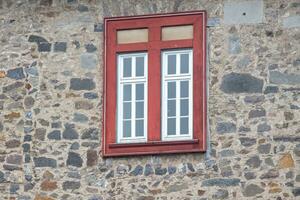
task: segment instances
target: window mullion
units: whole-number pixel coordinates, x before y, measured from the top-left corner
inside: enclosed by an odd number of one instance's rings
[[[176,135],[179,136],[180,134],[180,79],[178,80],[176,80]],[[176,54],[176,74],[180,74],[180,54]]]

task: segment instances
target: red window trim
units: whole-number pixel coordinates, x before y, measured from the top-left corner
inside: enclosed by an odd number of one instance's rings
[[[191,11],[187,12],[121,17],[104,18],[104,24],[105,28],[104,35],[104,65],[103,104],[102,153],[103,157],[112,156],[137,155],[169,153],[202,152],[206,151],[206,53],[206,11]],[[161,141],[161,57],[161,50],[170,49],[193,48],[193,104],[193,140],[181,141]],[[148,67],[148,139],[147,143],[129,144],[116,144],[116,113],[117,101],[116,97],[117,89],[117,74],[116,57],[117,53],[126,52],[137,52],[140,51],[148,51]],[[149,28],[148,43],[117,44],[116,39],[116,31],[122,29],[135,29],[138,28]],[[161,41],[161,27],[170,26],[175,26],[178,25],[194,25],[193,39],[166,41]]]

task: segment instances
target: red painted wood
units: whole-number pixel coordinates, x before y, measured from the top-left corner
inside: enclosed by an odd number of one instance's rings
[[[103,156],[113,156],[136,155],[188,152],[203,152],[206,148],[206,81],[205,66],[206,62],[205,53],[206,49],[205,38],[206,15],[205,11],[188,12],[126,17],[104,18],[105,29],[104,36],[104,79],[105,83],[103,89],[103,103],[104,101],[103,122],[102,151]],[[193,85],[194,89],[193,104],[193,110],[194,114],[193,123],[193,140],[187,141],[161,142],[161,137],[161,51],[165,49],[177,49],[180,48],[193,48],[194,57],[193,76]],[[116,144],[116,111],[117,101],[116,97],[117,89],[117,65],[116,61],[118,53],[129,52],[138,52],[142,51],[148,51],[148,144]],[[165,26],[183,25],[194,24],[194,40],[186,40],[161,41],[161,28]],[[149,28],[148,43],[121,44],[119,46],[116,41],[116,31],[120,29],[134,29],[137,28]]]

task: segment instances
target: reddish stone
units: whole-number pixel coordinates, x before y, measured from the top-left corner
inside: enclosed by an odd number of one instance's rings
[[[42,182],[41,185],[41,190],[46,191],[52,191],[56,189],[57,189],[57,183],[56,181],[52,181],[46,180]]]
[[[98,158],[97,151],[93,150],[88,150],[87,153],[87,166],[93,166],[97,164]]]

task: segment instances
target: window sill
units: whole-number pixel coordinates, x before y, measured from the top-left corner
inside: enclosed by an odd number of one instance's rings
[[[149,146],[155,146],[174,145],[191,144],[198,144],[199,142],[199,140],[197,139],[193,139],[191,140],[172,141],[152,141],[145,143],[113,143],[109,144],[109,148],[115,148],[132,147]]]

